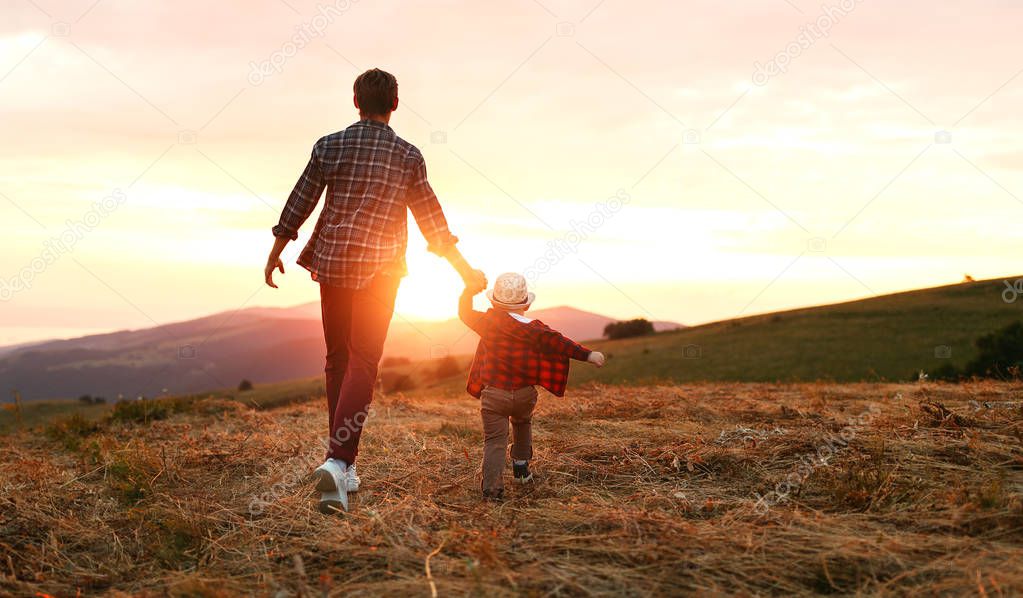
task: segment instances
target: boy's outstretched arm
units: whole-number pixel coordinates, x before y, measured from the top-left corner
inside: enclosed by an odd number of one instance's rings
[[[573,341],[562,334],[552,329],[537,331],[537,341],[543,352],[566,356],[572,359],[591,362],[601,368],[605,362],[605,356],[600,352],[591,350]]]
[[[466,286],[459,299],[458,314],[460,319],[469,327],[482,336],[482,320],[484,313],[474,310],[472,305],[473,297],[485,288],[485,282],[483,283],[470,286]]]

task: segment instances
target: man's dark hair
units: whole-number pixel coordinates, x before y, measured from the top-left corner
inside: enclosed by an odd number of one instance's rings
[[[366,71],[357,77],[354,84],[354,91],[358,104],[361,113],[371,115],[384,115],[391,112],[398,92],[397,80],[393,75],[385,71],[375,68]]]

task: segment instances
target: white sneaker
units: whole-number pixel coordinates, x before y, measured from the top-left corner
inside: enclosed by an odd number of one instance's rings
[[[352,463],[347,469],[348,482],[347,487],[348,492],[358,492],[361,482],[361,480],[356,471],[356,465]]]
[[[319,503],[319,511],[324,514],[332,514],[347,510],[347,496],[335,490],[321,493],[321,497]],[[344,496],[344,501],[341,500]]]
[[[320,510],[324,512],[331,512],[330,510],[324,511],[325,506],[333,508],[339,508],[348,511],[348,482],[349,478],[346,465],[343,461],[335,459],[328,459],[314,471],[313,476],[316,480],[316,489],[322,492],[320,504]]]

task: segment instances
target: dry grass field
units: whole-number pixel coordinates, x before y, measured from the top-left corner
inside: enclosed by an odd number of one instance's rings
[[[705,384],[642,387],[582,386],[563,400],[543,396],[535,419],[537,484],[510,488],[503,503],[484,503],[478,497],[481,439],[475,401],[467,396],[394,395],[377,398],[358,462],[364,485],[346,516],[318,514],[307,475],[323,454],[313,436],[326,428],[320,400],[260,410],[226,399],[201,399],[151,416],[132,412],[97,421],[73,417],[58,424],[0,437],[0,594],[21,596],[132,595],[230,596],[363,595],[449,596],[646,595],[1020,595],[1023,583],[1023,384],[1000,381],[961,384]]]

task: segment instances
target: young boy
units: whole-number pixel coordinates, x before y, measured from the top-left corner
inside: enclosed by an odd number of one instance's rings
[[[511,450],[514,479],[522,484],[533,480],[528,464],[532,456],[531,420],[537,397],[536,385],[542,386],[558,397],[564,395],[569,368],[569,358],[589,362],[601,368],[605,362],[604,354],[581,346],[539,321],[527,318],[524,314],[535,298],[534,293],[528,291],[525,278],[517,273],[504,273],[496,279],[493,290],[486,292],[493,308],[484,313],[472,309],[472,298],[485,288],[478,285],[466,286],[459,302],[459,318],[481,336],[469,375],[467,390],[471,395],[480,399],[484,438],[482,492],[485,499],[498,500],[503,496],[503,473],[508,436],[508,420],[512,423],[513,445]]]

